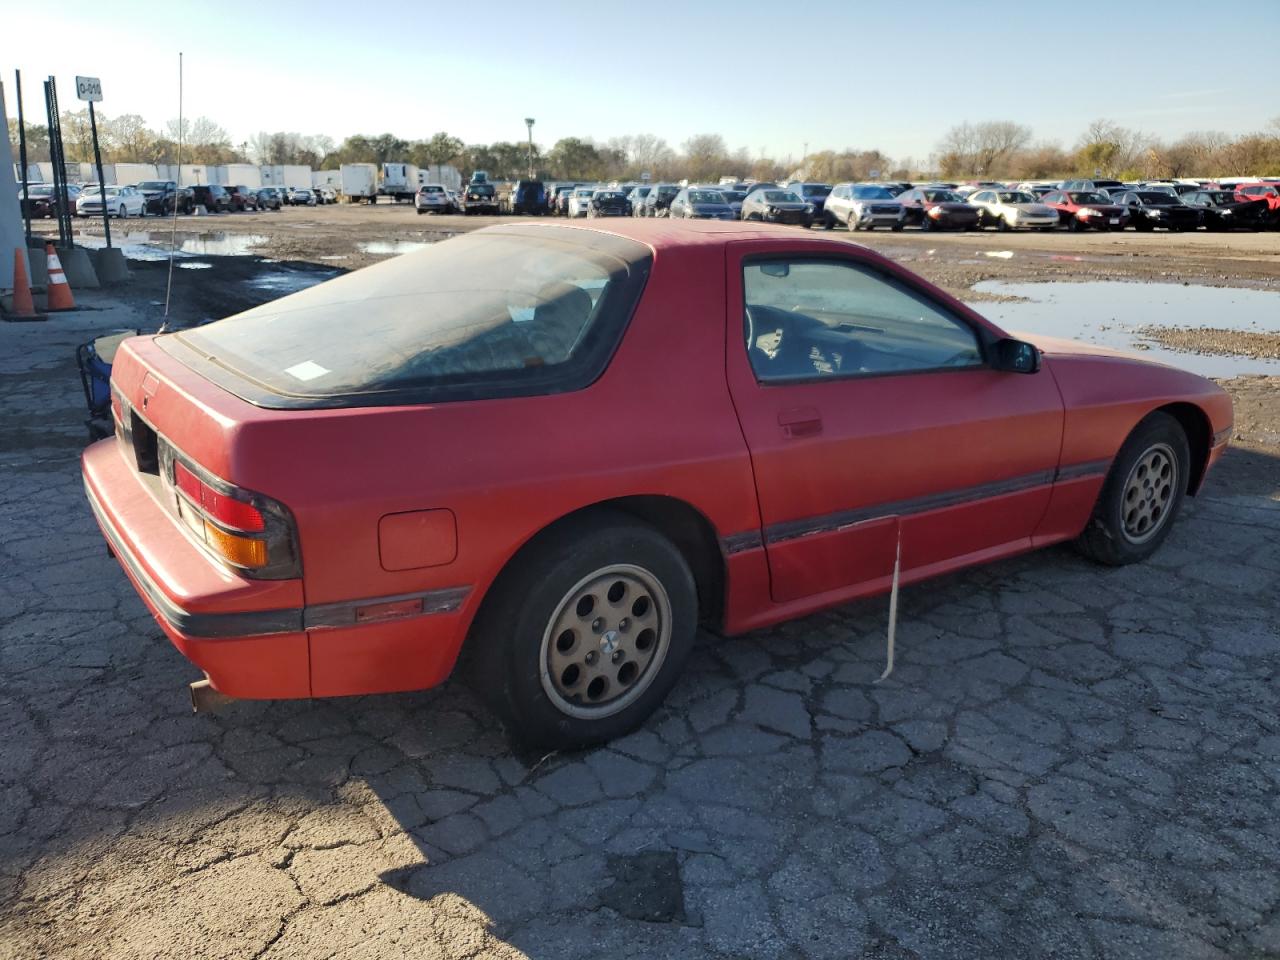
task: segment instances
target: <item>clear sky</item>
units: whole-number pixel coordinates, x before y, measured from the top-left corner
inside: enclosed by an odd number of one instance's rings
[[[805,149],[878,148],[896,158],[926,159],[944,130],[959,121],[1012,120],[1031,125],[1037,138],[1072,144],[1088,122],[1101,116],[1167,139],[1205,128],[1237,133],[1260,129],[1280,113],[1280,0],[1235,0],[1222,8],[1195,2],[952,3],[849,0],[619,3],[580,2],[444,4],[403,2],[116,0],[89,2],[0,0],[0,74],[13,116],[13,67],[22,68],[28,114],[42,115],[40,79],[55,74],[63,104],[74,107],[74,75],[101,77],[104,113],[140,113],[156,128],[177,115],[177,53],[185,53],[185,113],[215,119],[238,145],[260,130],[345,135],[389,132],[413,140],[443,129],[469,143],[524,139],[524,116],[536,117],[535,140],[547,147],[566,135],[606,140],[627,133],[656,133],[675,147],[692,134],[721,133],[730,147],[798,159]]]

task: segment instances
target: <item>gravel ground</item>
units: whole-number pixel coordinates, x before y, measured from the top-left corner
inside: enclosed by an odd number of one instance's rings
[[[82,294],[83,311],[40,325],[0,325],[0,785],[0,957],[219,957],[850,958],[1207,958],[1280,956],[1280,595],[1280,385],[1274,377],[1229,380],[1237,405],[1236,443],[1152,562],[1119,570],[1101,569],[1058,547],[908,589],[902,593],[898,671],[882,685],[884,601],[855,604],[737,640],[702,634],[689,671],[666,706],[639,732],[603,749],[538,758],[512,752],[493,718],[457,683],[423,694],[232,706],[219,714],[191,716],[185,700],[194,669],[167,643],[104,548],[84,502],[76,458],[85,438],[71,348],[97,330],[157,322],[157,269],[140,269],[127,304],[104,294]],[[184,277],[183,317],[191,321],[269,296],[253,273],[316,269],[229,259]],[[1201,238],[1139,237],[1142,246],[1168,240],[1190,263]]]
[[[1241,356],[1259,359],[1280,359],[1280,333],[1263,333],[1206,327],[1186,329],[1157,326],[1140,327],[1139,333],[1169,348],[1185,352],[1231,356]]]

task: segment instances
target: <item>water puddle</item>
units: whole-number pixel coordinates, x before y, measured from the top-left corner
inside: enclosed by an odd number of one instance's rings
[[[426,249],[433,244],[429,241],[391,240],[385,241],[370,241],[358,243],[358,248],[366,254],[396,256]]]
[[[1204,327],[1261,334],[1280,332],[1280,292],[1187,285],[1119,282],[1021,282],[983,281],[973,286],[982,293],[1026,298],[1019,302],[972,304],[978,311],[1006,329],[1067,338],[1110,347],[1137,351],[1142,357],[1173,365],[1205,376],[1224,377],[1251,374],[1280,374],[1280,361],[1239,356],[1224,356],[1168,350],[1140,332],[1143,327],[1164,327],[1188,330]]]
[[[252,248],[265,243],[268,238],[263,235],[214,232],[206,233],[178,232],[176,239],[175,257],[204,256],[254,256]],[[113,231],[112,245],[120,249],[127,259],[138,261],[161,261],[168,260],[171,234],[164,231],[118,231]],[[100,235],[81,233],[74,240],[79,245],[93,250],[105,247],[105,239]]]
[[[247,281],[249,286],[281,296],[301,291],[331,279],[338,275],[339,271],[333,270],[308,270],[302,271],[280,270],[261,274]]]

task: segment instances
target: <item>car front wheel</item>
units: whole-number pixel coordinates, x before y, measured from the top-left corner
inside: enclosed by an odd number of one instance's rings
[[[656,529],[620,514],[602,512],[570,522],[536,542],[498,579],[477,621],[468,655],[472,680],[506,722],[513,737],[533,745],[560,749],[580,747],[621,736],[641,724],[663,701],[682,671],[693,646],[698,608],[694,578],[681,552]]]
[[[1168,414],[1156,411],[1141,421],[1126,440],[1113,462],[1088,525],[1075,543],[1085,556],[1102,564],[1117,566],[1138,562],[1152,555],[1167,536],[1185,495],[1190,469],[1190,449],[1185,432],[1177,420]]]

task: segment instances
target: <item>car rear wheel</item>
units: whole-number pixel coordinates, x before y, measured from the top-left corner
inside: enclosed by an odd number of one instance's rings
[[[1075,543],[1083,554],[1098,563],[1119,566],[1141,561],[1152,555],[1169,533],[1186,491],[1190,468],[1190,451],[1186,435],[1178,420],[1158,410],[1142,420],[1126,440],[1111,467],[1088,525]]]
[[[467,660],[473,683],[505,720],[514,738],[542,747],[571,748],[607,741],[637,728],[661,703],[682,672],[693,645],[698,611],[696,588],[690,568],[679,550],[658,531],[623,514],[603,511],[567,525],[537,543],[498,579],[477,622]]]

